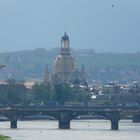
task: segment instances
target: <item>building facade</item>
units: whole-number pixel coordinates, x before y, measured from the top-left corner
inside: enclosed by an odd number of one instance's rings
[[[75,64],[74,59],[70,52],[70,41],[68,36],[65,32],[64,36],[62,36],[61,41],[61,46],[59,56],[58,54],[54,62],[54,73],[52,79],[53,79],[53,83],[68,83],[69,81],[70,76],[72,72],[73,72],[75,68]]]

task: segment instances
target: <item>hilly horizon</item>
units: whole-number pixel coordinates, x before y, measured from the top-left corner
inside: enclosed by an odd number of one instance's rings
[[[75,64],[78,70],[80,70],[82,66],[83,65],[84,65],[86,70],[87,76],[87,80],[90,81],[95,80],[99,82],[118,81],[123,82],[140,81],[140,62],[139,64],[140,57],[140,53],[97,53],[92,49],[88,50],[81,50],[83,49],[75,50],[73,48],[71,52],[75,59]],[[38,49],[30,50],[18,51],[12,52],[0,53],[0,64],[3,64],[7,66],[1,70],[0,80],[1,79],[5,79],[8,77],[12,77],[19,80],[39,79],[43,79],[45,73],[46,63],[48,66],[48,68],[51,75],[53,72],[53,62],[55,58],[59,53],[59,48],[53,49],[48,50],[44,48],[36,48]]]

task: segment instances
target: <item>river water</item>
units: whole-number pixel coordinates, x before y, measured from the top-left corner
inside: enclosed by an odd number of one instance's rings
[[[105,120],[76,120],[71,122],[71,129],[69,130],[59,130],[58,127],[58,122],[56,121],[18,121],[18,129],[11,129],[9,128],[10,124],[9,122],[0,122],[0,134],[7,135],[5,136],[9,136],[14,140],[139,140],[140,138],[140,123],[134,123],[133,124],[131,120],[124,120],[120,121],[119,126],[120,130],[116,131],[114,131],[110,130],[110,122]]]

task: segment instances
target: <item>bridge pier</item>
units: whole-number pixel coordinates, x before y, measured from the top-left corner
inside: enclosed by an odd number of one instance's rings
[[[111,120],[110,118],[111,124],[111,130],[119,130],[119,124],[120,116],[118,111],[115,111],[111,112]]]
[[[132,121],[135,123],[140,123],[140,115],[133,115]]]
[[[10,128],[12,128],[16,129],[17,127],[17,120],[10,120]]]
[[[70,129],[70,121],[68,120],[59,120],[59,129]]]
[[[10,128],[12,128],[16,129],[17,127],[17,121],[18,119],[17,115],[12,114],[9,119],[10,121]]]
[[[119,122],[120,121],[114,120],[112,121],[111,122],[111,130],[119,130],[119,124],[118,126]]]
[[[71,115],[70,111],[66,111],[64,110],[60,112],[58,120],[59,122],[59,129],[70,129],[70,122],[72,119],[71,120]]]

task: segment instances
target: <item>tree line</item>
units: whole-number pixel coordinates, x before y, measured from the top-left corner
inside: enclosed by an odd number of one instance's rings
[[[86,89],[83,89],[78,86],[72,87],[68,84],[58,84],[53,86],[51,85],[46,84],[42,82],[43,83],[36,83],[30,90],[28,89],[23,85],[11,84],[4,85],[0,87],[0,94],[1,96],[0,101],[0,105],[40,105],[45,105],[43,106],[52,105],[60,105],[76,103],[80,104],[81,103],[87,103],[90,97]]]

